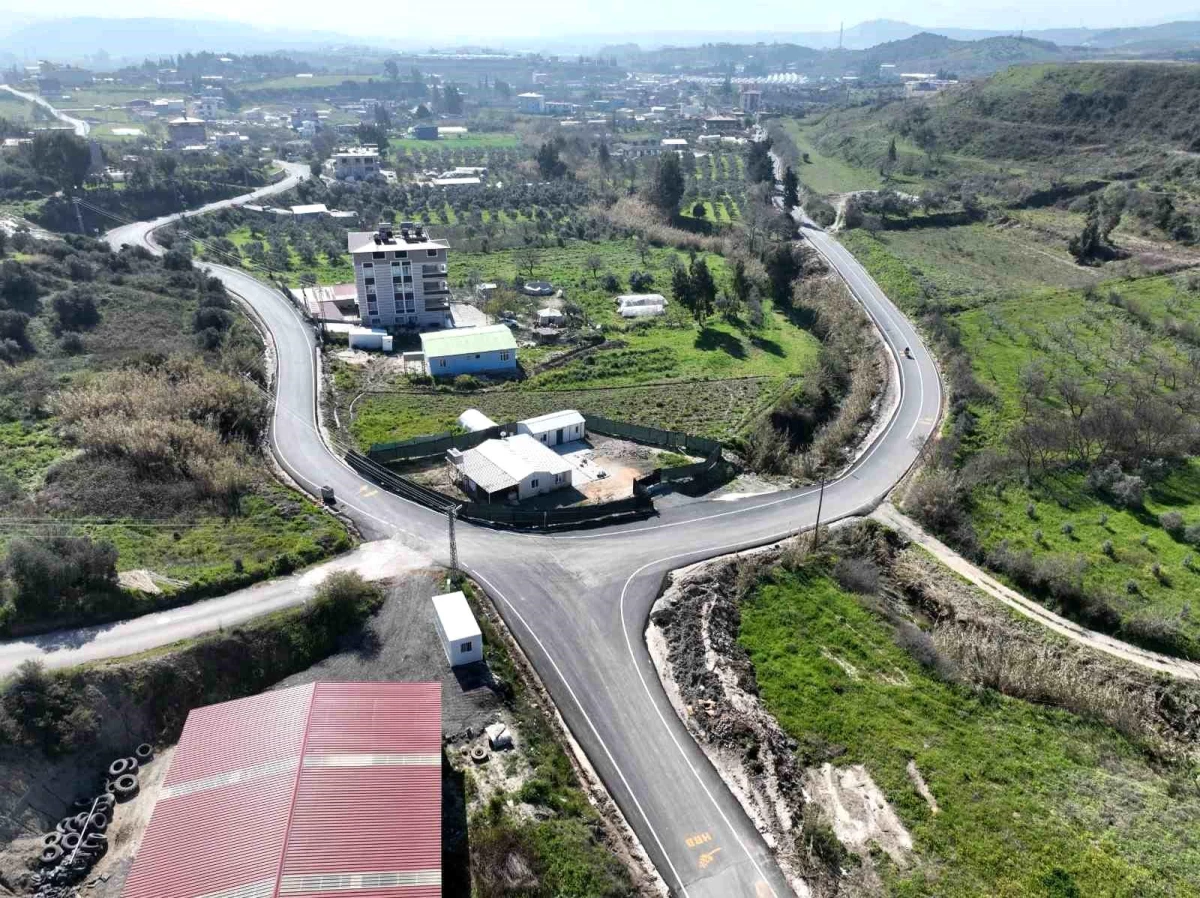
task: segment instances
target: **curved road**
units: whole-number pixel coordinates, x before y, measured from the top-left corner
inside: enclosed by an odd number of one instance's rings
[[[659,683],[643,639],[644,626],[665,574],[675,568],[722,554],[778,540],[814,525],[819,492],[811,487],[729,502],[704,501],[666,509],[649,521],[560,535],[517,534],[459,524],[459,562],[488,592],[540,674],[567,723],[674,894],[691,898],[782,897],[792,893],[759,833],[675,715]],[[313,330],[277,291],[241,270],[207,266],[251,307],[272,336],[277,363],[276,398],[271,444],[280,465],[307,490],[331,484],[345,510],[370,537],[394,536],[442,563],[448,563],[445,517],[376,488],[349,469],[322,439],[317,418],[317,344]],[[854,259],[826,234],[807,229],[806,236],[844,278],[876,322],[899,361],[901,398],[891,420],[848,472],[825,487],[822,521],[870,511],[908,470],[936,423],[942,399],[938,373],[919,336]],[[109,242],[151,245],[150,233],[162,220],[119,228],[108,235]],[[689,836],[709,835],[699,848],[688,847]],[[294,165],[288,180],[305,175]],[[907,345],[915,358],[902,356]]]
[[[17,97],[42,106],[57,119],[73,127],[77,136],[85,138],[90,134],[90,125],[85,121],[72,117],[61,112],[39,95],[21,91],[7,84],[0,84],[0,90],[4,90]]]

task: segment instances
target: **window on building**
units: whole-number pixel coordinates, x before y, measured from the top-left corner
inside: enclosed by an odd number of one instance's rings
[[[531,488],[535,489],[538,488],[539,484],[539,480],[535,478],[531,480]]]
[[[427,251],[427,255],[430,257],[436,257],[437,253],[437,250],[431,249]]]
[[[384,252],[372,252],[372,259],[386,259],[386,253]]]
[[[443,358],[438,360],[438,367],[443,368],[447,367],[447,360]]]
[[[473,647],[473,641],[469,640],[462,643],[460,647],[460,653],[467,653],[472,651]]]
[[[480,354],[475,354],[475,359],[477,359],[477,360],[481,358]]]
[[[396,251],[396,258],[401,259],[406,259],[408,256],[407,251]]]
[[[506,351],[502,351],[499,357],[501,361],[505,361],[509,360],[509,353]]]
[[[364,281],[366,286],[371,286],[375,284],[375,277],[368,277],[364,279]]]
[[[373,263],[371,262],[366,262],[361,265],[364,270],[369,269],[373,269]]]

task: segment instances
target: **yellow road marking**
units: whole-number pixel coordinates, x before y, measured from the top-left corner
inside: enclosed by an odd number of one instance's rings
[[[712,836],[710,832],[703,832],[688,837],[684,840],[688,848],[695,848],[701,845],[712,841]]]
[[[708,867],[713,861],[717,853],[721,851],[721,847],[716,847],[710,851],[700,855],[698,861],[699,868],[702,870]]]

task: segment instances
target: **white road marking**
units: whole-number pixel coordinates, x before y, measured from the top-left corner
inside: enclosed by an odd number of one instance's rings
[[[537,643],[563,683],[579,711],[623,783],[630,797],[658,846],[681,890],[684,898],[688,896],[687,889],[648,816],[642,807],[623,772],[579,700],[575,692],[541,639],[511,602],[484,576],[468,569],[467,572],[487,585],[491,592],[505,603]]]

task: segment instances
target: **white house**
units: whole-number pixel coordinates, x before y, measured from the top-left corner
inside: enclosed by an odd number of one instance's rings
[[[534,92],[528,92],[517,95],[517,103],[518,111],[531,114],[541,114],[545,112],[545,95]]]
[[[526,434],[543,444],[551,446],[583,439],[586,435],[586,423],[584,417],[577,410],[563,410],[519,421],[517,425],[517,434]]]
[[[432,597],[436,618],[436,625],[447,659],[452,667],[483,661],[481,631],[462,591]]]
[[[447,450],[447,459],[456,470],[457,478],[462,488],[482,501],[490,502],[514,499],[521,500],[570,486],[572,482],[572,465],[542,443],[527,434],[522,433],[502,439],[490,439],[465,452],[454,449]]]
[[[420,337],[427,373],[436,377],[452,377],[457,375],[482,373],[509,374],[515,373],[517,368],[517,352],[516,341],[508,327],[500,324],[481,327],[463,328],[424,333]]]

